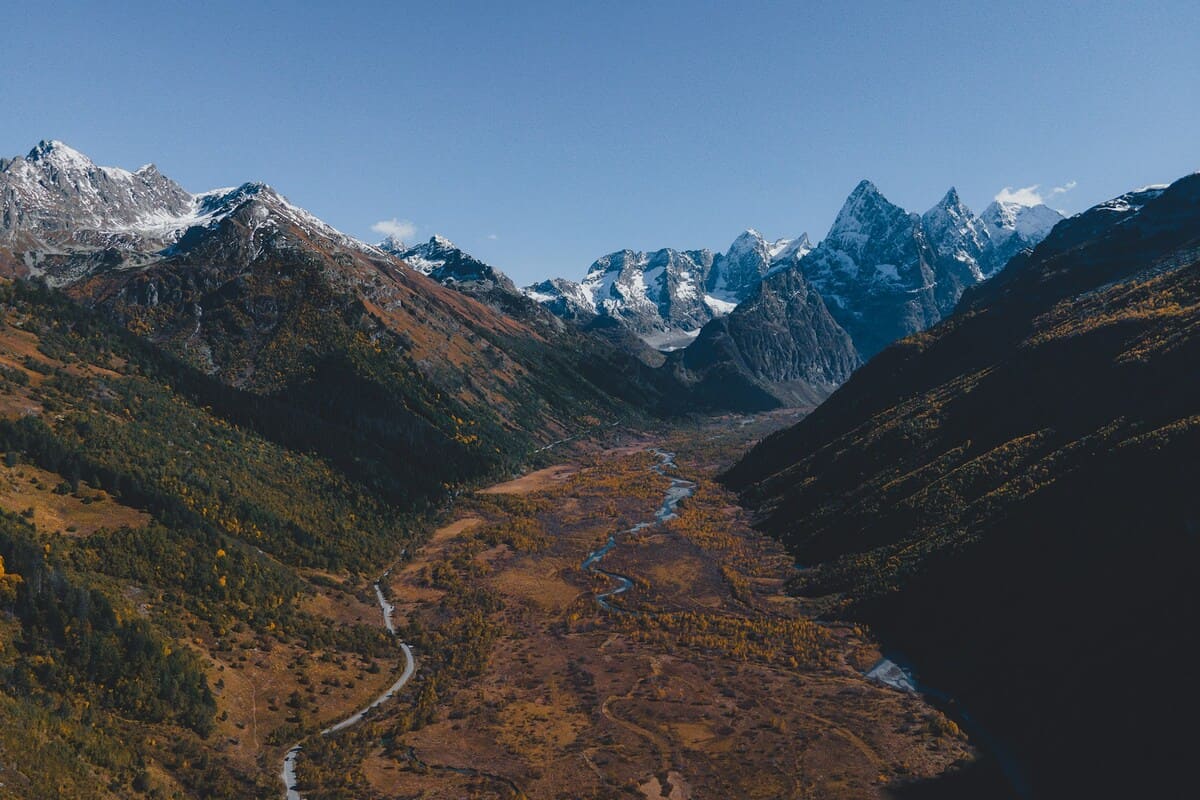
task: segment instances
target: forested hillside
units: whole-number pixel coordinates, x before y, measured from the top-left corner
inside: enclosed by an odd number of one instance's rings
[[[1014,779],[1040,797],[1138,795],[1180,784],[1188,767],[1180,743],[1189,738],[1178,703],[1195,699],[1195,689],[1163,682],[1165,669],[1188,661],[1198,642],[1193,628],[1169,622],[1198,604],[1194,567],[1200,552],[1200,512],[1193,484],[1200,448],[1200,188],[1200,176],[1192,175],[1170,186],[1130,193],[1060,224],[1030,255],[1017,258],[993,281],[968,294],[952,319],[883,351],[805,421],[764,441],[725,477],[759,513],[759,526],[784,540],[806,568],[794,582],[795,592],[825,598],[831,613],[870,621],[915,665],[926,684],[951,696],[1009,752]]]
[[[225,669],[252,669],[238,652],[312,652],[371,659],[394,657],[394,646],[371,619],[330,625],[330,603],[353,608],[363,575],[377,573],[410,545],[422,507],[434,505],[449,485],[521,458],[520,438],[491,435],[484,461],[471,455],[485,442],[484,421],[452,416],[455,404],[445,399],[436,407],[460,434],[446,437],[433,421],[412,427],[412,413],[390,427],[360,428],[282,393],[256,395],[218,382],[54,292],[18,281],[0,287],[0,444],[6,512],[0,521],[0,678],[6,719],[27,721],[34,735],[10,725],[0,739],[6,762],[24,765],[19,777],[7,773],[4,782],[26,796],[173,796],[189,787],[208,796],[243,797],[273,790],[272,773],[253,763],[271,730],[265,719],[251,754],[239,737],[220,739],[236,727],[217,703]],[[406,435],[405,420],[423,439],[410,439],[409,462],[387,450]],[[282,684],[302,677],[273,669]],[[356,364],[353,351],[342,355],[344,365]],[[400,395],[375,399],[400,404]]]

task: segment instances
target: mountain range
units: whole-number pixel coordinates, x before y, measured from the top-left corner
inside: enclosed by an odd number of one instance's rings
[[[851,192],[825,238],[814,247],[807,236],[769,241],[754,229],[739,235],[726,252],[660,250],[653,253],[619,251],[596,260],[581,283],[557,277],[522,290],[558,316],[581,326],[596,326],[600,320],[633,333],[650,346],[669,353],[666,366],[706,404],[757,408],[820,402],[860,364],[896,339],[924,330],[952,312],[963,291],[998,273],[1012,256],[1039,243],[1063,216],[1045,205],[1027,206],[997,200],[976,217],[953,188],[925,215],[912,214],[889,202],[870,181],[863,181]]]
[[[1191,480],[1200,450],[1200,379],[1200,173],[1173,183],[1131,192],[1058,224],[1034,250],[1021,252],[990,280],[966,290],[954,314],[926,331],[883,349],[804,421],[763,441],[726,475],[766,531],[786,542],[803,568],[793,590],[837,616],[869,622],[916,671],[919,683],[968,712],[979,734],[992,740],[1002,770],[1023,795],[1037,797],[1167,795],[1190,781],[1182,747],[1190,724],[1176,709],[1195,703],[1195,688],[1163,684],[1161,665],[1188,662],[1197,643],[1194,626],[1169,622],[1197,607],[1196,563],[1200,514]]]
[[[854,189],[821,243],[742,233],[726,251],[621,251],[597,260],[581,283],[558,279],[524,289],[445,239],[367,244],[335,230],[260,182],[192,194],[148,165],[135,171],[100,166],[58,141],[44,141],[23,157],[0,160],[0,492],[0,706],[4,785],[20,796],[274,796],[285,747],[305,740],[309,779],[338,773],[357,741],[322,737],[320,695],[353,705],[355,687],[396,654],[394,638],[361,621],[377,600],[390,630],[392,601],[372,578],[383,563],[403,565],[459,492],[503,478],[576,437],[603,437],[618,422],[642,431],[682,417],[681,435],[698,442],[689,412],[815,407],[801,422],[764,438],[720,477],[758,527],[788,548],[729,537],[735,498],[666,453],[632,454],[625,473],[582,457],[553,511],[578,526],[578,542],[541,526],[544,496],[469,498],[466,513],[522,512],[525,522],[481,525],[477,539],[433,541],[437,565],[411,569],[421,687],[394,720],[455,730],[483,707],[437,720],[438,693],[500,659],[532,669],[537,653],[496,659],[517,637],[486,620],[519,626],[546,612],[548,641],[666,642],[654,681],[706,680],[689,651],[800,687],[839,676],[846,688],[797,732],[770,705],[714,692],[729,728],[698,721],[688,694],[627,692],[605,672],[544,663],[583,699],[558,715],[606,731],[596,742],[658,740],[661,708],[721,744],[765,732],[812,740],[819,767],[826,738],[865,758],[872,786],[905,797],[992,797],[964,768],[939,788],[911,784],[912,764],[880,761],[876,748],[902,735],[955,759],[962,735],[913,696],[862,683],[878,657],[863,628],[880,637],[896,674],[942,704],[990,754],[1005,796],[1173,796],[1190,783],[1192,685],[1174,674],[1194,653],[1200,514],[1193,487],[1200,436],[1200,174],[1130,192],[1065,220],[1048,208],[996,203],[974,216],[953,190],[922,216],[899,209],[866,180]],[[610,533],[607,520],[656,513],[671,526],[635,525],[621,557],[653,566],[617,590],[653,600],[672,577],[687,611],[594,621],[576,615],[586,584],[560,584],[561,604],[542,607],[543,591]],[[764,642],[770,629],[854,646],[800,674],[804,642]],[[482,589],[505,547],[515,593],[506,605]],[[712,617],[695,581],[729,592],[731,604]],[[791,594],[759,609],[755,586],[786,582]],[[601,748],[588,765],[550,744],[583,775],[611,766]],[[295,693],[280,698],[248,676],[286,677]],[[398,750],[384,772],[429,773]],[[688,554],[709,548],[722,559],[683,571]],[[864,697],[894,705],[886,730]],[[752,616],[712,636],[743,604]],[[550,706],[530,701],[518,729]],[[831,720],[846,712],[862,736]],[[752,648],[777,660],[739,661]],[[583,507],[606,510],[594,527]],[[674,768],[657,785],[681,786]],[[712,440],[732,427],[720,416]]]
[[[995,274],[1012,255],[1037,243],[1061,217],[1048,207],[993,203],[977,218],[951,189],[935,207],[919,217],[891,204],[866,180],[851,193],[825,239],[814,248],[807,235],[771,241],[752,229],[739,235],[724,254],[703,250],[618,251],[596,260],[581,283],[555,278],[520,290],[498,269],[467,254],[440,235],[412,247],[390,238],[373,247],[341,234],[259,182],[191,195],[149,164],[133,172],[99,165],[60,142],[44,141],[25,156],[0,162],[0,267],[6,274],[35,276],[111,308],[131,325],[155,325],[153,318],[169,316],[159,302],[187,311],[153,333],[211,370],[239,369],[239,382],[262,377],[241,353],[215,354],[213,336],[227,343],[230,325],[244,334],[245,351],[262,347],[264,330],[278,331],[269,303],[249,313],[259,321],[247,327],[226,301],[230,278],[279,253],[311,248],[345,268],[325,275],[340,283],[339,291],[367,294],[375,306],[401,308],[393,282],[407,280],[401,272],[384,281],[376,274],[391,256],[438,283],[474,297],[504,318],[553,335],[566,335],[559,318],[657,366],[662,360],[641,342],[668,353],[695,345],[689,354],[670,358],[671,381],[698,388],[700,404],[750,403],[750,407],[817,401],[846,379],[857,364],[897,338],[925,329],[951,311],[963,290]],[[208,275],[205,291],[179,285],[179,268],[215,259],[227,268]],[[724,319],[746,300],[753,300],[731,320]],[[225,287],[205,304],[202,293]]]
[[[672,350],[695,337],[703,324],[727,314],[748,297],[768,273],[798,267],[829,307],[840,325],[850,333],[861,356],[868,357],[898,337],[924,329],[952,310],[963,290],[995,274],[1012,255],[1039,242],[1063,216],[1045,205],[1029,206],[995,201],[978,217],[965,206],[954,189],[924,215],[911,214],[886,200],[870,181],[863,181],[851,192],[826,237],[814,248],[806,235],[771,242],[752,229],[741,234],[725,253],[665,249],[650,253],[623,250],[600,258],[591,266],[581,284],[556,278],[525,288],[526,293],[566,319],[580,320],[600,316],[614,319],[654,345]]]
[[[561,320],[604,337],[656,367],[664,362],[653,350],[669,354],[664,367],[681,383],[694,391],[693,401],[711,407],[759,408],[820,402],[863,361],[896,339],[925,329],[951,312],[964,291],[998,273],[1012,256],[1037,244],[1063,216],[1047,206],[995,201],[976,217],[953,188],[925,215],[912,214],[889,202],[872,183],[864,180],[851,192],[826,237],[814,248],[807,235],[771,241],[753,229],[741,233],[724,253],[699,250],[618,251],[596,259],[581,282],[555,277],[519,290]],[[413,247],[387,240],[380,245],[441,282],[478,295],[483,291],[494,306],[526,316],[532,313],[514,298],[514,287],[500,271],[466,254],[440,236]]]
[[[632,413],[624,398],[637,398],[639,409],[686,402],[686,393],[623,351],[562,323],[514,290],[506,278],[437,239],[406,254],[418,263],[413,268],[386,250],[342,234],[259,182],[192,195],[148,165],[134,172],[98,165],[61,142],[45,141],[27,155],[0,163],[0,268],[6,275],[38,279],[111,318],[231,389],[286,402],[320,420],[324,446],[365,474],[373,458],[394,461],[388,439],[427,442],[420,455],[376,472],[392,476],[396,492],[424,494],[450,475],[495,467],[529,444],[575,430],[578,417]],[[496,293],[526,314],[507,313],[488,302]]]

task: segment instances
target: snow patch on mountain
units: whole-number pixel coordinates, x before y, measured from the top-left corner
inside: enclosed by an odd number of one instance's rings
[[[564,318],[587,319],[596,316],[609,317],[635,332],[650,345],[666,351],[693,337],[707,321],[730,313],[771,270],[790,268],[813,248],[807,236],[769,241],[760,233],[750,228],[737,237],[726,252],[715,254],[708,250],[682,251],[668,248],[651,252],[621,250],[596,259],[579,284],[561,278],[524,288],[525,294]]]
[[[21,241],[35,268],[42,253],[81,252],[116,247],[122,251],[143,253],[142,261],[176,246],[191,228],[213,228],[249,204],[255,208],[248,216],[255,232],[282,224],[294,224],[307,235],[323,237],[339,245],[374,255],[382,255],[377,249],[344,234],[289,201],[266,184],[255,182],[192,194],[148,164],[133,172],[117,167],[100,167],[85,155],[57,140],[43,140],[24,157],[0,161],[0,241]]]
[[[730,313],[737,307],[737,302],[726,300],[710,294],[704,296],[704,303],[709,307],[712,312],[714,317],[722,316]]]
[[[1011,202],[993,201],[980,216],[992,240],[1000,242],[1014,235],[1021,237],[1027,241],[1042,240],[1049,232],[1063,217],[1060,213],[1044,205],[1029,206]]]

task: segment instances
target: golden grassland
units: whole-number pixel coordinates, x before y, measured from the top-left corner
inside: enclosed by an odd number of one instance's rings
[[[876,795],[896,781],[933,774],[971,753],[965,742],[919,699],[867,683],[860,674],[874,647],[860,630],[820,627],[780,591],[792,568],[781,549],[751,531],[729,496],[710,479],[724,457],[787,418],[727,418],[680,433],[666,442],[628,435],[619,447],[578,446],[567,462],[460,499],[434,534],[402,557],[383,584],[404,638],[416,651],[418,673],[399,696],[353,728],[326,739],[316,733],[367,704],[394,681],[403,659],[383,630],[370,581],[359,569],[310,564],[273,574],[274,553],[249,561],[243,553],[260,540],[242,509],[267,509],[298,529],[345,540],[373,529],[378,543],[390,532],[375,508],[336,505],[342,486],[317,459],[281,449],[145,383],[100,364],[52,358],[11,318],[0,327],[1,412],[17,419],[33,406],[52,428],[67,420],[80,429],[88,394],[76,394],[62,375],[102,375],[109,419],[90,419],[87,447],[102,464],[115,463],[122,448],[138,447],[144,488],[167,491],[205,524],[205,547],[83,481],[19,462],[0,467],[0,504],[18,514],[28,509],[38,537],[68,534],[76,568],[87,568],[119,618],[145,620],[177,649],[194,653],[212,691],[216,717],[206,739],[168,724],[121,722],[127,740],[119,745],[84,724],[92,712],[82,705],[69,711],[71,725],[56,724],[27,704],[7,710],[39,732],[42,759],[63,755],[61,785],[69,796],[112,798],[129,787],[128,778],[165,798],[195,794],[203,785],[220,786],[224,796],[274,796],[283,752],[303,740],[300,776],[307,793],[371,798],[410,794],[432,797],[677,797],[689,787],[702,796],[857,797]],[[678,451],[681,472],[698,486],[675,520],[623,538],[603,566],[631,577],[634,590],[612,601],[623,613],[603,611],[592,597],[612,579],[580,571],[580,563],[611,534],[652,518],[671,480],[652,471],[654,443]],[[138,552],[135,573],[97,569],[113,536]],[[216,466],[235,459],[251,480],[216,494],[202,490],[225,475]],[[111,760],[100,780],[65,755],[83,749]],[[13,655],[2,647],[18,633],[7,620],[0,629],[0,667]],[[10,730],[0,741],[5,754],[25,752]],[[153,426],[164,417],[190,421],[169,434]],[[184,594],[155,584],[159,578],[192,587]],[[295,497],[314,495],[329,502],[297,504]]]
[[[124,527],[141,528],[149,523],[151,517],[143,512],[118,503],[107,493],[80,481],[74,487],[58,475],[28,464],[9,467],[0,463],[0,508],[21,514],[32,522],[39,531],[50,533],[60,533],[70,536],[87,536],[99,530]]]
[[[621,541],[603,567],[632,577],[635,590],[611,600],[627,613],[605,612],[591,597],[609,582],[579,570],[581,560],[612,531],[652,517],[670,480],[654,474],[648,439],[605,451],[587,451],[566,468],[462,502],[458,519],[442,527],[408,564],[392,573],[388,588],[417,647],[418,674],[400,701],[335,748],[311,752],[301,764],[301,779],[328,792],[380,799],[388,796],[576,798],[712,796],[716,797],[881,797],[890,784],[935,774],[972,754],[964,738],[922,699],[868,682],[860,674],[879,653],[861,628],[820,626],[780,591],[793,566],[783,550],[750,530],[729,496],[710,479],[719,452],[757,431],[741,429],[724,444],[686,448],[712,431],[691,432],[668,444],[679,449],[680,470],[699,485],[677,519]],[[469,641],[455,638],[466,608],[479,609],[480,632]],[[448,681],[435,674],[448,662],[473,664]]]

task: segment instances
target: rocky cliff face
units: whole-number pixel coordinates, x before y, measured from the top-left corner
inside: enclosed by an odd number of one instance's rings
[[[749,229],[737,237],[726,252],[716,257],[707,282],[707,291],[710,305],[719,307],[719,303],[730,303],[735,305],[750,296],[758,284],[768,272],[781,264],[790,262],[808,253],[812,247],[805,233],[794,239],[780,239],[769,243],[757,230]]]
[[[887,201],[870,181],[862,181],[849,196],[826,237],[799,265],[805,276],[825,300],[833,316],[850,335],[863,357],[869,357],[896,339],[929,326],[941,318],[936,299],[935,257],[918,217]]]
[[[953,186],[938,204],[921,216],[921,224],[933,254],[933,270],[936,280],[934,299],[940,315],[944,316],[950,313],[965,289],[978,283],[1003,266],[994,264],[992,260],[991,236],[984,222],[969,211]]]
[[[670,361],[692,380],[702,381],[701,375],[736,375],[760,388],[777,385],[766,393],[787,402],[811,402],[825,395],[857,365],[897,339],[926,329],[953,311],[963,292],[996,274],[1011,256],[1038,243],[1062,216],[1047,207],[994,203],[979,217],[970,211],[953,188],[924,215],[912,214],[888,201],[870,181],[863,181],[851,192],[825,239],[814,249],[807,236],[769,241],[756,231],[747,229],[725,252],[663,250],[651,254],[623,250],[595,261],[582,284],[555,278],[522,290],[561,318],[583,325],[596,325],[599,319],[631,331],[662,352],[688,348],[688,357]],[[795,292],[821,300],[822,310],[789,299]],[[736,322],[712,323],[740,309]],[[820,352],[801,353],[804,348],[826,348]],[[683,363],[705,366],[689,372]],[[774,278],[790,271],[798,276]],[[852,345],[847,354],[844,333]]]
[[[1063,216],[1043,205],[1031,207],[993,202],[979,218],[969,211],[953,187],[938,204],[921,216],[907,212],[886,200],[874,185],[864,180],[851,193],[825,239],[801,263],[801,269],[823,296],[835,318],[850,333],[863,357],[867,359],[895,340],[927,328],[952,312],[964,291],[999,272],[1013,255],[1038,243]]]
[[[861,361],[850,337],[830,314],[823,301],[798,269],[794,267],[774,271],[755,284],[749,295],[730,314],[708,322],[693,343],[669,362],[682,376],[700,386],[702,395],[718,408],[734,393],[752,396],[752,387],[784,405],[815,406],[848,378]]]
[[[593,263],[581,284],[597,314],[617,319],[636,332],[643,334],[661,333],[676,330],[695,330],[711,317],[711,312],[705,304],[703,288],[713,261],[713,254],[708,250],[690,251],[664,249],[650,253],[625,250],[604,256]]]
[[[715,254],[708,250],[682,251],[663,249],[655,252],[619,251],[594,261],[581,284],[557,277],[522,290],[564,319],[590,323],[596,317],[609,319],[662,349],[675,349],[691,341],[706,322],[727,314],[748,295],[770,270],[807,253],[812,248],[806,236],[769,242],[755,230],[747,230],[733,242],[727,252]]]
[[[51,242],[59,241],[68,231],[72,234],[83,232],[126,234],[159,241],[170,232],[163,228],[166,221],[187,215],[194,208],[194,198],[177,184],[161,175],[151,163],[133,172],[117,168],[97,166],[81,153],[58,141],[42,141],[25,156],[0,161],[0,237],[11,240],[21,233]]]

